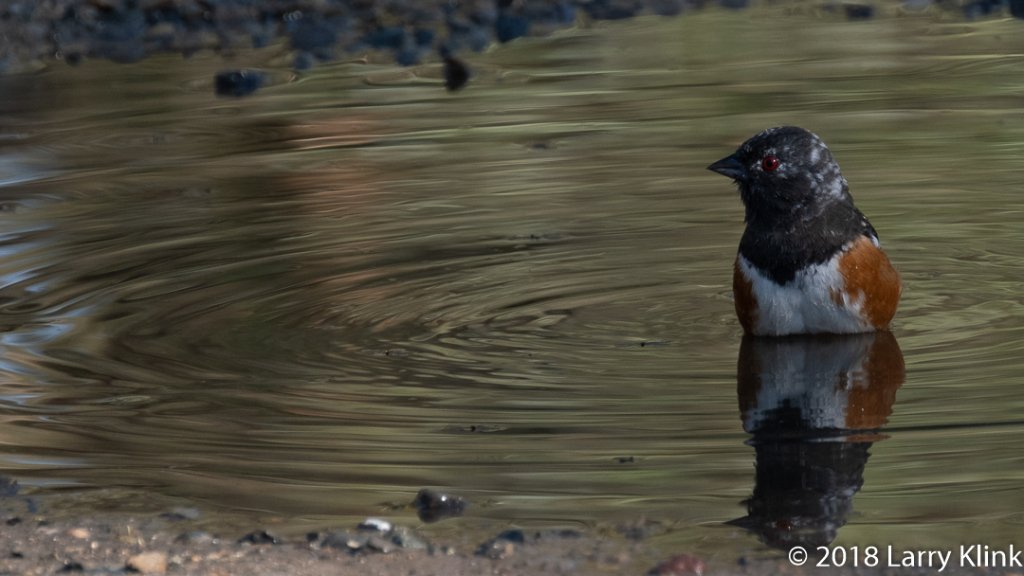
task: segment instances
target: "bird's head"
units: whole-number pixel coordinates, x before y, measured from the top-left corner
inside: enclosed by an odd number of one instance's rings
[[[737,184],[746,209],[746,218],[749,223],[764,219],[776,220],[780,218],[793,217],[800,219],[812,218],[821,213],[823,208],[834,202],[851,202],[847,183],[827,146],[817,135],[796,126],[784,126],[766,130],[750,138],[732,154],[710,165],[708,169],[732,178]]]

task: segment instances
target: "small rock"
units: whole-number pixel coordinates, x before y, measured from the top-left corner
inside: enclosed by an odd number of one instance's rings
[[[487,543],[481,548],[477,550],[477,555],[486,557],[492,559],[502,559],[510,557],[515,551],[515,543],[503,540],[495,540]]]
[[[19,485],[17,481],[11,478],[4,476],[0,476],[0,497],[11,497],[16,495],[19,490]]]
[[[181,544],[214,544],[218,543],[218,538],[208,532],[201,530],[192,530],[194,531],[185,532],[179,535],[175,538],[175,542]]]
[[[357,529],[363,531],[377,532],[383,534],[385,534],[392,531],[393,525],[389,522],[380,518],[371,517],[364,520],[357,525]]]
[[[873,6],[862,4],[844,4],[844,10],[848,20],[864,20],[872,18],[874,14],[874,10]]]
[[[127,569],[147,574],[166,574],[168,562],[166,553],[155,551],[151,551],[138,554],[129,558],[126,567]]]
[[[201,514],[199,508],[187,507],[176,507],[159,515],[160,518],[171,521],[176,521],[195,520],[199,519]]]
[[[479,546],[476,552],[477,555],[487,557],[493,559],[500,559],[509,557],[514,553],[517,545],[525,544],[526,540],[526,535],[522,530],[516,529],[510,529],[503,532]]]
[[[363,547],[368,539],[368,536],[364,534],[354,534],[344,531],[330,531],[325,533],[312,533],[307,535],[307,539],[313,549],[328,548],[332,548],[344,550],[357,551]]]
[[[372,551],[387,554],[393,551],[395,548],[394,544],[389,540],[377,535],[372,535],[365,541],[364,548]]]
[[[465,511],[467,503],[463,498],[438,492],[424,488],[419,491],[414,499],[413,504],[421,521],[430,523],[448,518],[461,516]]]
[[[445,85],[448,91],[456,91],[464,87],[467,83],[470,77],[470,71],[467,65],[460,60],[454,57],[448,49],[442,46],[440,53],[444,67],[444,71]]]
[[[62,567],[58,571],[58,573],[81,572],[85,570],[84,565],[79,562],[72,560],[64,560]]]
[[[76,539],[85,540],[90,538],[91,534],[89,530],[84,528],[74,528],[68,531],[68,535]]]
[[[246,70],[234,70],[222,71],[216,74],[215,79],[215,91],[217,95],[222,96],[242,97],[254,93],[264,85],[267,79],[267,74],[259,70],[250,69]]]
[[[428,543],[421,538],[410,529],[403,527],[395,527],[391,532],[391,541],[398,546],[404,549],[429,549]]]
[[[238,540],[239,543],[260,544],[279,544],[280,542],[277,536],[265,530],[258,530],[245,535]]]
[[[680,554],[669,559],[659,564],[646,573],[649,576],[702,576],[706,567],[703,560],[695,556],[688,554]]]

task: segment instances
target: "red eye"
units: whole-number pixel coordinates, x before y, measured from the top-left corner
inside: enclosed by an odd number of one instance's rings
[[[763,171],[768,172],[772,172],[776,170],[780,165],[780,161],[776,156],[772,155],[767,155],[762,159],[761,163],[761,167]]]

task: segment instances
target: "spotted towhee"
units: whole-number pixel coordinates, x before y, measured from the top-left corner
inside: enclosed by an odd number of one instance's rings
[[[810,333],[854,333],[888,329],[901,293],[900,277],[879,245],[877,233],[864,215],[854,205],[847,183],[828,148],[817,135],[801,128],[788,126],[765,130],[746,141],[736,152],[710,165],[709,169],[736,180],[744,206],[746,226],[734,266],[733,290],[736,310],[744,332],[756,335],[780,335]]]

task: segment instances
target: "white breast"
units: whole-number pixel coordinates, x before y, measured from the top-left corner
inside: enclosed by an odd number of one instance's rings
[[[851,301],[844,289],[844,280],[838,269],[838,261],[842,251],[827,262],[810,267],[797,273],[794,279],[781,286],[766,276],[740,254],[739,264],[742,271],[751,282],[753,295],[758,304],[757,321],[753,331],[759,335],[779,335],[803,333],[855,333],[871,331],[873,327],[862,316],[863,294]]]

